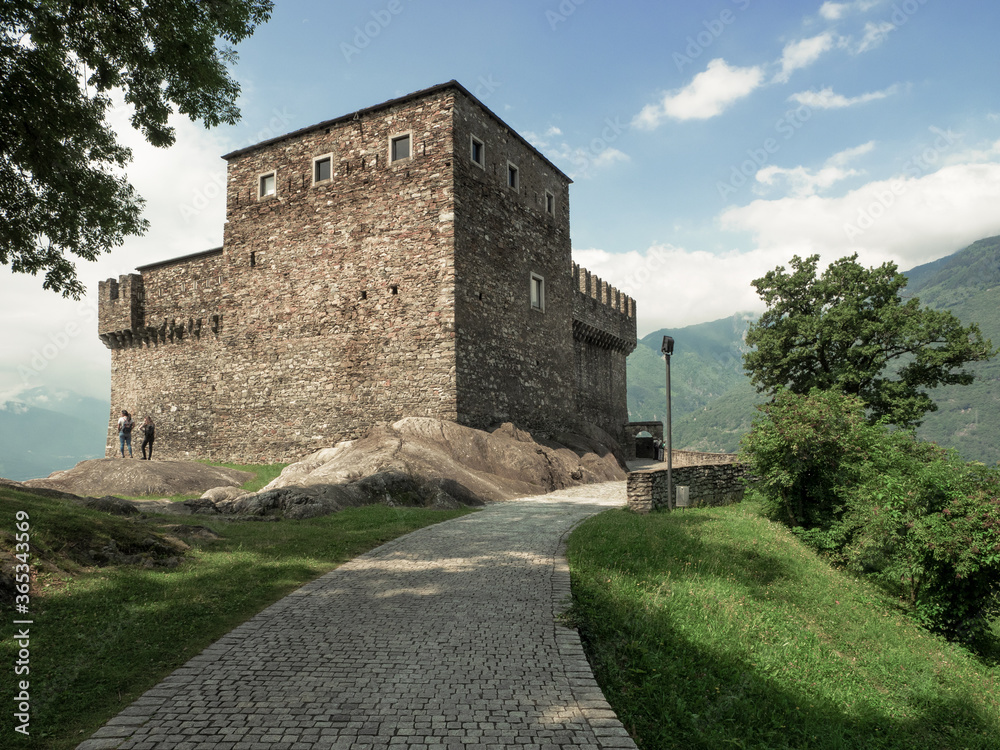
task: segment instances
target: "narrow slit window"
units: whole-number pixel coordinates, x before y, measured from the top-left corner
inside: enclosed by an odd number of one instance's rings
[[[409,159],[411,155],[411,143],[410,134],[391,138],[391,161],[394,162]]]
[[[274,171],[260,176],[259,181],[259,198],[263,198],[275,195],[276,193],[276,175]]]
[[[252,268],[256,266],[256,253],[253,251],[251,251],[249,257],[249,261],[251,269]]]
[[[507,176],[508,187],[516,191],[519,191],[519,171],[516,165],[508,163]]]
[[[546,191],[544,196],[545,204],[545,213],[553,217],[555,213],[555,198],[553,193]]]

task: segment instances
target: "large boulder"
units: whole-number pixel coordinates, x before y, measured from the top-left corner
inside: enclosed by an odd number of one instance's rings
[[[591,435],[561,435],[555,440],[539,440],[507,423],[489,432],[431,418],[408,417],[388,426],[375,428],[363,438],[322,449],[287,467],[281,475],[257,493],[215,500],[208,492],[202,499],[212,499],[220,512],[257,516],[312,517],[348,507],[374,503],[449,508],[547,492],[584,483],[624,480],[626,474],[610,447]]]
[[[83,461],[71,469],[53,473],[48,478],[28,480],[21,484],[33,488],[42,488],[84,496],[100,497],[114,495],[159,497],[200,492],[219,486],[239,486],[254,477],[251,473],[188,461],[148,461],[137,459],[106,458]]]

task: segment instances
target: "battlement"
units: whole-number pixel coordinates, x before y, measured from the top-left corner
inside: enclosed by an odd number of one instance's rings
[[[576,339],[588,342],[604,348],[616,350],[627,354],[634,350],[637,343],[636,330],[636,305],[634,300],[576,263],[572,264],[572,276],[574,289],[573,304],[573,332]]]
[[[636,305],[634,300],[598,277],[585,268],[574,262],[572,266],[573,287],[580,295],[592,299],[614,311],[634,320],[636,316]]]
[[[117,281],[113,279],[99,282],[99,299],[98,304],[99,320],[98,331],[99,335],[112,332],[139,328],[144,325],[144,292],[143,279],[140,274],[127,274],[119,277]]]
[[[152,315],[147,315],[146,304],[146,284],[142,274],[129,274],[99,282],[98,320],[98,336],[109,349],[120,349],[141,346],[152,346],[169,343],[178,343],[188,338],[199,340],[205,332],[219,333],[222,323],[222,315],[218,313],[197,317],[157,317],[160,322],[154,323]],[[188,257],[169,262],[187,261]],[[174,310],[174,314],[184,311]]]

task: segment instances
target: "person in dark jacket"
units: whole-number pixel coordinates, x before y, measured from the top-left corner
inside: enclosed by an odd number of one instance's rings
[[[141,430],[143,434],[143,440],[141,446],[142,456],[143,460],[152,460],[153,445],[155,434],[155,426],[150,416],[146,416],[142,425]],[[147,445],[148,447],[148,458],[147,455]]]

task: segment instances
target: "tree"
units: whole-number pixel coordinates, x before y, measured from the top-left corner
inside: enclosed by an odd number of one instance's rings
[[[975,324],[964,327],[953,313],[922,307],[916,298],[905,300],[900,295],[907,281],[892,262],[868,270],[857,263],[857,254],[834,262],[817,278],[818,256],[791,259],[791,274],[781,266],[752,283],[769,308],[748,330],[746,342],[752,349],[744,355],[744,366],[758,391],[773,394],[782,387],[803,395],[813,388],[832,389],[862,399],[872,423],[881,420],[901,426],[917,426],[924,414],[937,408],[925,389],[944,385],[972,383],[974,375],[963,367],[969,363],[988,359],[996,353]]]
[[[91,260],[123,243],[126,236],[142,234],[149,226],[141,216],[143,202],[120,172],[131,159],[131,151],[118,143],[107,119],[112,93],[119,90],[133,110],[131,122],[154,147],[171,146],[176,136],[167,119],[174,110],[210,127],[236,121],[240,114],[235,102],[240,89],[226,69],[236,58],[232,47],[270,17],[271,0],[4,0],[0,15],[0,261],[14,272],[45,273],[44,288],[78,299],[84,291],[70,256]]]
[[[803,541],[853,572],[871,580],[898,598],[922,624],[956,639],[971,641],[989,631],[989,624],[1000,608],[1000,469],[961,461],[956,453],[916,439],[911,431],[868,422],[862,400],[831,389],[816,389],[801,395],[781,388],[772,402],[762,405],[752,428],[741,440],[741,454],[764,515],[789,527]]]

